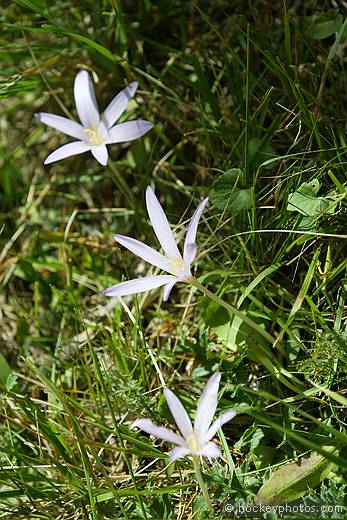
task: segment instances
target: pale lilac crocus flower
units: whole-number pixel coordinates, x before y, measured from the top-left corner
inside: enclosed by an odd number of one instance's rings
[[[158,200],[150,186],[148,186],[146,192],[146,202],[148,214],[155,233],[165,254],[165,256],[145,244],[135,239],[119,234],[114,235],[115,240],[136,255],[142,259],[156,267],[165,271],[170,274],[164,275],[145,276],[141,278],[120,283],[104,290],[104,295],[109,296],[123,296],[147,291],[164,285],[164,291],[163,300],[167,301],[174,285],[179,281],[188,282],[193,279],[190,267],[196,256],[197,252],[197,246],[195,242],[198,224],[203,211],[208,201],[208,197],[204,199],[197,208],[190,222],[185,239],[183,253],[183,258],[178,248],[169,223],[163,210]]]
[[[217,396],[221,377],[221,373],[217,372],[211,376],[206,384],[198,403],[195,419],[194,427],[184,407],[180,401],[171,390],[165,388],[164,393],[167,403],[178,428],[181,434],[177,434],[167,428],[154,425],[150,419],[138,419],[131,426],[136,427],[158,438],[177,445],[169,454],[171,462],[187,455],[190,455],[194,457],[203,456],[211,458],[217,458],[221,455],[221,451],[217,444],[211,440],[221,426],[235,417],[236,413],[232,408],[221,415],[212,423],[213,418],[217,407],[218,400]]]
[[[43,164],[49,164],[62,159],[89,151],[100,164],[106,165],[108,160],[108,153],[106,145],[131,141],[146,134],[153,126],[150,122],[143,120],[137,120],[114,124],[125,110],[128,103],[133,97],[138,86],[138,82],[132,82],[114,97],[102,115],[100,115],[91,78],[87,71],[82,70],[75,76],[74,87],[74,93],[76,108],[81,124],[61,116],[42,112],[34,114],[41,122],[62,132],[69,136],[76,138],[77,140],[62,146],[49,155]]]

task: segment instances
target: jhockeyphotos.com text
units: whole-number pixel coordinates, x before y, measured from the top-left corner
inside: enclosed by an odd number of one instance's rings
[[[237,504],[231,501],[224,501],[221,505],[221,512],[225,517],[236,518],[248,517],[261,518],[265,514],[275,513],[279,517],[296,514],[303,514],[314,517],[318,517],[321,515],[329,514],[331,518],[338,518],[346,512],[346,508],[341,504],[312,504],[293,502],[279,505],[255,504]]]

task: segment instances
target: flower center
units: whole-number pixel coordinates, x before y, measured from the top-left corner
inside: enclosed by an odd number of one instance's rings
[[[84,130],[83,132],[88,135],[87,140],[88,144],[95,145],[95,146],[102,145],[103,143],[103,138],[99,131],[99,130],[95,125],[93,128],[89,128],[85,129]]]
[[[187,437],[186,436],[185,442],[190,451],[193,455],[197,455],[199,454],[201,450],[201,446],[198,434],[196,433],[192,433],[192,434]]]
[[[172,272],[173,275],[178,276],[182,276],[184,273],[185,268],[183,262],[179,257],[175,256],[168,260],[169,267]]]

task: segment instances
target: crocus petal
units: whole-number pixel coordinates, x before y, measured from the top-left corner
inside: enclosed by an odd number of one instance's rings
[[[115,296],[122,296],[140,293],[159,287],[166,284],[172,280],[173,276],[169,275],[160,275],[156,276],[152,276],[144,277],[120,283],[106,289],[103,291],[103,295],[112,297]]]
[[[76,76],[74,84],[74,94],[77,112],[80,119],[84,127],[88,129],[97,126],[99,123],[100,117],[95,95],[92,81],[88,72],[82,69]]]
[[[172,289],[177,282],[177,279],[175,279],[175,280],[169,283],[164,287],[163,296],[163,301],[165,302],[168,300]]]
[[[139,83],[135,81],[131,83],[114,97],[107,107],[102,117],[105,124],[108,129],[117,121],[120,116],[125,110],[129,102],[133,97],[135,93]]]
[[[190,243],[185,247],[184,254],[184,263],[187,268],[190,267],[191,264],[194,260],[196,256],[198,248],[196,244],[194,243]]]
[[[106,142],[106,144],[118,143],[130,141],[134,140],[142,136],[148,132],[154,125],[148,121],[140,120],[128,121],[130,122],[121,123],[116,125],[112,128],[108,130],[108,136]]]
[[[84,129],[79,123],[58,115],[41,112],[35,114],[35,117],[41,122],[69,136],[82,140],[85,138]]]
[[[221,456],[221,451],[219,447],[213,442],[208,442],[204,447],[201,452],[201,455],[210,458],[217,458]]]
[[[190,452],[190,450],[188,448],[179,446],[179,447],[173,449],[170,453],[169,460],[172,462],[176,460],[189,454]]]
[[[122,235],[116,234],[114,237],[116,241],[125,247],[130,251],[147,262],[171,274],[171,271],[169,259],[159,253],[149,246],[135,239]]]
[[[91,152],[96,160],[102,165],[104,166],[107,164],[108,158],[108,154],[107,147],[104,145],[98,145],[100,146],[95,146],[91,147]]]
[[[180,401],[172,391],[166,388],[165,387],[164,394],[169,408],[178,428],[185,439],[189,435],[193,432],[192,424],[188,415],[184,407]]]
[[[173,432],[169,429],[164,427],[159,427],[154,424],[151,420],[147,419],[138,419],[131,425],[131,429],[136,427],[139,428],[147,433],[156,437],[163,440],[176,444],[180,446],[184,443],[184,439],[180,436]]]
[[[191,220],[189,226],[185,239],[183,256],[185,265],[190,265],[188,261],[189,259],[189,253],[188,244],[194,244],[195,242],[198,224],[204,209],[208,201],[208,198],[205,198],[200,204],[195,211]]]
[[[48,156],[44,162],[44,164],[49,164],[56,161],[72,156],[80,154],[90,150],[90,145],[87,144],[81,141],[77,141],[75,142],[69,143],[62,146],[53,152]]]
[[[179,251],[167,218],[155,194],[149,185],[146,190],[146,200],[147,210],[155,233],[164,251],[168,258],[183,260]]]
[[[209,428],[217,407],[217,397],[221,375],[219,372],[215,372],[209,379],[205,386],[201,396],[199,400],[195,418],[194,427],[195,432],[199,433],[202,438],[204,437]]]
[[[228,410],[228,411],[224,413],[215,421],[213,423],[203,438],[203,442],[206,442],[212,439],[215,435],[219,428],[220,428],[227,422],[231,420],[236,416],[236,412],[233,410]]]

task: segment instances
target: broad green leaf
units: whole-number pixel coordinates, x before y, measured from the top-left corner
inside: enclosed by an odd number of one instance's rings
[[[249,210],[252,206],[252,193],[250,188],[245,188],[240,184],[243,177],[243,172],[239,169],[231,169],[224,173],[218,178],[209,194],[210,199],[216,208],[223,210],[227,209],[233,213],[238,213],[243,210]]]
[[[303,193],[301,194],[314,197],[318,194],[320,187],[320,183],[317,179],[313,179],[313,180],[307,183],[305,182],[302,184],[298,190],[298,192]]]
[[[236,351],[238,347],[247,345],[247,355],[252,359],[259,361],[258,345],[268,346],[268,342],[264,337],[247,323],[240,316],[231,316],[227,310],[214,302],[210,302],[205,308],[202,313],[204,321],[210,328],[212,332],[216,334],[220,342],[226,345],[231,350]],[[257,351],[255,355],[253,355],[253,345]]]
[[[203,315],[204,321],[217,336],[220,341],[228,346],[233,350],[236,350],[237,345],[232,337],[234,336],[231,332],[231,318],[229,313],[227,310],[213,302],[210,302],[204,310]]]
[[[312,452],[308,458],[302,458],[297,462],[288,463],[282,466],[273,473],[270,478],[261,488],[258,492],[255,498],[255,503],[273,505],[291,501],[301,497],[311,490],[318,486],[323,479],[329,474],[333,464],[324,456],[316,452]],[[337,447],[328,446],[324,446],[325,450],[332,453],[337,451]]]
[[[338,13],[334,10],[331,10],[320,15],[308,29],[306,34],[310,37],[318,40],[326,38],[340,31],[343,21],[342,15]]]
[[[303,183],[298,189],[298,190],[289,194],[287,209],[289,211],[297,212],[306,217],[313,217],[318,216],[321,214],[333,214],[336,204],[328,198],[322,197],[317,197],[317,194],[320,188],[319,180],[315,179],[308,183]]]

